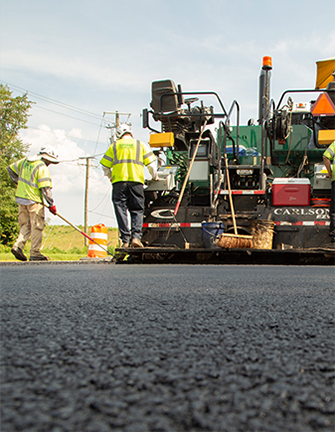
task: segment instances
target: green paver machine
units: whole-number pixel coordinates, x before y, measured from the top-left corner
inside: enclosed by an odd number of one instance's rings
[[[143,127],[150,129],[150,144],[159,159],[159,182],[148,181],[145,190],[145,212],[142,240],[146,247],[143,251],[136,251],[137,258],[141,252],[141,261],[156,254],[167,259],[178,250],[183,250],[183,256],[190,256],[191,263],[207,253],[208,263],[215,257],[220,261],[230,260],[234,250],[220,247],[220,234],[234,232],[234,213],[238,235],[252,235],[254,239],[253,247],[245,251],[250,256],[261,256],[256,252],[267,249],[267,256],[279,254],[281,263],[291,260],[292,252],[297,257],[308,251],[313,251],[315,260],[318,252],[322,264],[326,253],[333,259],[329,236],[330,179],[327,179],[322,156],[328,145],[335,140],[335,58],[317,62],[316,88],[286,90],[277,103],[270,97],[270,82],[272,66],[272,57],[264,57],[259,79],[259,103],[257,120],[250,119],[246,125],[240,125],[240,105],[235,99],[227,109],[217,93],[204,91],[186,92],[171,80],[153,81],[152,86],[152,97],[150,108],[143,109]],[[185,189],[177,213],[176,207],[184,185]],[[229,178],[230,188],[226,185]]]

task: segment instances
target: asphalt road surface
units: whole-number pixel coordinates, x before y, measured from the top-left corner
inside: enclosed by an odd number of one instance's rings
[[[285,432],[334,431],[334,267],[172,265],[58,264],[24,264],[0,266],[2,299],[1,308],[1,374],[1,431],[51,432],[172,432],[176,431]]]

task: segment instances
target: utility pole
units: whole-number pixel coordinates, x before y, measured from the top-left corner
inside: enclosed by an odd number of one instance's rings
[[[87,160],[86,161],[85,165],[86,169],[85,180],[84,205],[84,230],[85,234],[88,234],[88,199],[89,181],[89,177],[90,159],[94,159],[94,156],[90,156],[86,157],[80,157],[79,159]],[[107,114],[114,114],[115,116],[115,123],[112,125],[107,126],[108,129],[114,129],[119,126],[120,122],[120,115],[127,115],[127,121],[129,121],[129,116],[130,118],[131,113],[121,113],[117,111],[113,112],[105,112],[103,113],[103,117]],[[84,245],[87,246],[87,239],[88,238],[84,237]]]
[[[120,116],[127,116],[127,118],[125,122],[126,124],[131,125],[129,121],[131,114],[132,113],[123,113],[118,111],[115,111],[111,112],[105,112],[103,113],[103,117],[105,117],[105,115],[109,115],[114,114],[115,118],[114,123],[112,124],[107,124],[109,125],[105,127],[108,129],[111,129],[111,134],[109,139],[110,141],[110,146],[114,143],[117,138],[116,137],[116,129],[120,124]],[[118,230],[118,237],[120,237],[120,233]]]
[[[94,157],[91,156],[87,157],[82,157],[78,159],[85,159],[86,161],[86,165],[85,163],[86,168],[85,181],[84,210],[84,231],[87,235],[88,233],[88,205],[88,199],[89,179],[89,174],[90,160]],[[84,237],[84,246],[87,246],[87,239],[88,238]]]
[[[108,129],[116,129],[120,124],[120,116],[127,116],[127,120],[124,122],[131,125],[129,122],[129,121],[131,114],[132,113],[125,113],[117,111],[112,111],[114,112],[105,112],[103,113],[103,117],[106,115],[114,114],[115,118],[115,120],[113,124],[109,124],[109,125],[105,127]],[[112,144],[113,140],[113,134],[111,134],[110,141]]]

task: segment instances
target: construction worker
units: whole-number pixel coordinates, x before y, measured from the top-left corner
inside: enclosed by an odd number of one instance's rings
[[[112,197],[114,208],[121,239],[121,248],[126,248],[131,244],[132,247],[143,247],[141,240],[142,232],[144,205],[144,192],[143,188],[144,180],[144,164],[148,169],[150,174],[154,180],[158,179],[157,173],[155,168],[156,158],[149,146],[138,140],[134,139],[130,126],[124,123],[119,125],[116,129],[116,134],[117,140],[110,146],[100,162],[102,166],[104,173],[110,180],[113,186]],[[128,212],[129,210],[131,221],[131,230],[129,230],[128,221]]]
[[[14,256],[21,261],[27,261],[27,258],[23,252],[24,247],[31,235],[31,244],[30,257],[29,261],[45,261],[49,259],[40,252],[40,248],[42,243],[42,234],[45,224],[45,220],[43,198],[47,203],[51,213],[56,214],[57,210],[52,195],[52,183],[48,167],[51,164],[59,164],[58,157],[55,152],[51,147],[42,147],[38,154],[28,158],[24,158],[10,165],[7,170],[13,182],[17,184],[16,197],[19,212],[18,216],[18,220],[20,227],[20,233],[11,250]]]
[[[331,194],[330,215],[330,227],[329,234],[331,242],[335,242],[335,171],[334,167],[335,155],[335,142],[334,140],[323,154],[323,159],[325,166],[327,170],[327,178],[332,178],[331,185]]]

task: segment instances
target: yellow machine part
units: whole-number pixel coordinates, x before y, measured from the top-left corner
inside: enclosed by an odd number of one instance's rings
[[[151,134],[149,139],[149,143],[150,147],[156,148],[159,147],[172,147],[174,144],[174,136],[172,132],[168,132],[164,133],[159,133]]]
[[[318,137],[318,143],[321,145],[327,146],[328,145],[335,141],[335,130],[319,130]]]
[[[317,67],[317,71],[316,84],[315,89],[323,89],[327,88],[328,83],[334,80],[333,79],[332,73],[334,73],[335,69],[335,57],[333,57],[328,59],[317,61],[316,60]]]

